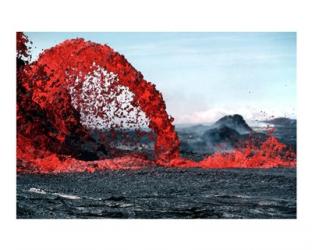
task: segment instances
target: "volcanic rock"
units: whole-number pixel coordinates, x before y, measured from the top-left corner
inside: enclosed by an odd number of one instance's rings
[[[272,124],[276,126],[291,127],[295,127],[296,125],[296,119],[292,119],[283,117],[278,117],[280,118],[276,118],[269,120],[264,121],[265,123]]]
[[[252,130],[241,115],[236,114],[232,115],[228,115],[223,117],[217,121],[214,125],[214,127],[218,127],[220,128],[225,126],[233,130],[234,130],[240,134],[248,134],[253,131]]]

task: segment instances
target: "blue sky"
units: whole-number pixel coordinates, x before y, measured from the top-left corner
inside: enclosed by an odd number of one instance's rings
[[[296,117],[296,33],[277,32],[235,33],[190,32],[184,33],[139,33],[133,32],[117,33],[39,33],[25,32],[33,42],[32,52],[34,61],[42,49],[49,48],[66,39],[80,37],[96,42],[107,44],[126,57],[129,62],[138,70],[142,72],[146,80],[153,82],[162,93],[166,102],[168,113],[175,118],[175,123],[199,123],[212,122],[226,114],[240,113],[248,120],[269,118],[271,115],[278,116]]]

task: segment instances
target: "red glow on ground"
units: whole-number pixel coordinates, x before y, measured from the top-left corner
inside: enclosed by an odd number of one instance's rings
[[[295,167],[296,163],[296,156],[294,152],[290,150],[287,150],[285,145],[280,142],[274,137],[271,135],[268,139],[259,146],[257,146],[253,143],[250,143],[244,147],[233,151],[229,153],[221,153],[217,152],[212,155],[207,157],[201,161],[197,162],[192,161],[185,159],[174,159],[171,163],[172,166],[190,167],[215,168],[251,168],[255,167],[262,168],[269,168],[281,166],[286,167]]]
[[[17,149],[18,171],[23,172],[37,172],[46,173],[51,172],[92,171],[104,169],[131,169],[157,165],[180,167],[193,167],[214,168],[241,167],[245,168],[258,167],[274,167],[278,166],[295,167],[297,156],[271,135],[260,147],[251,143],[245,147],[227,154],[217,153],[197,162],[181,158],[179,152],[179,139],[172,123],[173,119],[166,113],[166,106],[161,93],[155,89],[155,85],[143,79],[143,75],[139,72],[121,55],[108,46],[98,44],[80,39],[68,40],[42,53],[36,62],[29,64],[20,58],[28,56],[26,43],[29,39],[21,33],[17,33],[17,53],[18,57],[17,70]],[[111,159],[103,159],[86,161],[77,159],[74,154],[73,147],[66,142],[71,135],[78,136],[81,141],[90,140],[89,131],[81,124],[79,112],[72,106],[72,97],[69,92],[70,87],[81,93],[82,85],[88,76],[92,76],[99,67],[118,76],[118,84],[127,87],[134,95],[131,104],[144,112],[149,121],[149,128],[156,133],[155,146],[155,161],[148,160],[143,156],[129,154]],[[84,100],[78,100],[79,109],[83,110],[89,108]],[[105,120],[105,115],[95,109],[88,112],[95,113],[99,117]],[[99,150],[98,145],[94,145],[94,150]]]

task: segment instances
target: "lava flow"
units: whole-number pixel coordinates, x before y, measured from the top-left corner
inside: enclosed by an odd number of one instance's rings
[[[285,145],[272,136],[259,146],[253,143],[229,153],[216,153],[198,162],[182,158],[179,152],[179,139],[173,125],[173,118],[166,113],[166,106],[161,93],[155,89],[155,85],[143,79],[143,75],[139,72],[121,55],[108,46],[95,43],[81,39],[67,40],[41,53],[37,60],[30,63],[28,46],[28,38],[22,33],[17,33],[17,171],[31,173],[35,172],[46,173],[52,172],[91,171],[102,169],[131,169],[149,166],[196,167],[208,168],[243,167],[272,167],[281,166],[294,167],[296,163],[295,153],[287,149]],[[91,136],[89,128],[98,123],[102,126],[108,126],[113,133],[117,128],[122,128],[125,122],[129,128],[145,122],[155,134],[154,159],[152,160],[143,155],[129,152],[120,156],[108,142],[106,137],[96,140]],[[117,117],[116,121],[111,121]]]

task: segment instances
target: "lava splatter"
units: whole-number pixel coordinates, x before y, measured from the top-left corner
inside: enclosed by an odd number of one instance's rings
[[[145,80],[142,74],[138,71],[121,55],[108,46],[81,39],[67,40],[41,53],[38,59],[30,64],[28,45],[29,39],[22,33],[18,31],[17,36],[17,168],[18,172],[38,172],[45,173],[50,172],[93,171],[103,169],[131,169],[152,166],[220,168],[233,167],[271,167],[282,166],[293,167],[296,163],[295,153],[288,149],[272,135],[260,146],[253,143],[229,153],[216,153],[198,162],[182,158],[179,152],[180,141],[173,125],[173,118],[166,113],[166,106],[161,93],[156,89],[155,85]],[[88,129],[96,124],[110,129],[112,135],[116,129],[124,127],[135,128],[145,124],[155,133],[155,159],[151,160],[145,156],[131,153],[124,155],[118,155],[119,151],[112,148],[105,137],[95,141]]]

